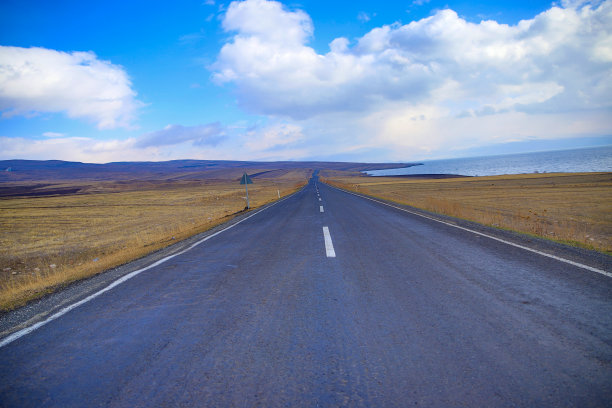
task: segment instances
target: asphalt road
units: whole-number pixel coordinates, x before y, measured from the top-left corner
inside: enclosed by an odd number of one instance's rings
[[[612,405],[612,278],[381,205],[319,184],[320,202],[313,181],[304,190],[188,251],[142,273],[0,349],[0,406],[5,407],[225,407],[324,406],[543,407],[600,407]],[[328,248],[322,227],[329,227]]]

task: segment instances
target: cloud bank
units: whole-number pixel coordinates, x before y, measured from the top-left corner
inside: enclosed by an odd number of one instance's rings
[[[0,160],[22,158],[45,160],[50,158],[62,160],[102,163],[117,161],[152,161],[184,159],[251,160],[281,160],[290,157],[304,157],[308,151],[296,146],[305,140],[299,125],[279,122],[249,126],[224,126],[217,122],[207,124],[191,126],[170,124],[159,130],[123,139],[112,139],[100,140],[93,137],[77,137],[55,132],[44,132],[39,139],[0,136]]]
[[[223,21],[224,29],[235,34],[230,42],[224,45],[214,66],[214,77],[219,83],[235,83],[240,104],[254,113],[284,116],[299,120],[333,112],[370,112],[386,102],[405,102],[415,105],[425,103],[443,104],[455,114],[480,115],[509,110],[526,111],[553,111],[610,107],[612,90],[611,72],[612,54],[612,3],[608,1],[596,7],[588,6],[563,8],[554,7],[530,20],[525,20],[511,26],[488,20],[477,24],[468,22],[449,9],[441,10],[430,17],[404,25],[394,24],[376,28],[352,42],[345,38],[336,38],[330,44],[330,52],[319,54],[307,44],[313,33],[312,21],[305,12],[287,10],[280,3],[260,0],[231,3]]]
[[[69,118],[81,118],[95,123],[99,129],[110,129],[120,127],[130,127],[140,103],[136,98],[136,94],[124,69],[107,61],[99,60],[93,52],[74,52],[70,53],[42,48],[27,48],[0,46],[0,110],[4,118],[19,115],[31,115],[43,112],[64,112]]]
[[[221,23],[228,36],[210,68],[214,82],[235,91],[238,104],[247,112],[262,115],[233,123],[210,123],[194,126],[172,124],[158,130],[128,138],[99,141],[94,137],[70,137],[55,127],[40,140],[0,137],[0,157],[55,158],[96,162],[123,160],[166,160],[183,158],[265,160],[308,159],[370,161],[403,161],[460,156],[463,150],[523,141],[590,138],[612,136],[612,1],[561,0],[560,5],[511,26],[488,20],[473,24],[450,9],[438,10],[428,17],[404,25],[396,23],[377,27],[357,38],[335,38],[324,53],[310,46],[316,28],[307,12],[288,8],[276,1],[249,0],[232,2],[223,13]],[[70,117],[92,121],[99,129],[131,127],[140,104],[125,69],[88,53],[69,53],[39,48],[0,47],[0,109],[3,117],[61,111]]]

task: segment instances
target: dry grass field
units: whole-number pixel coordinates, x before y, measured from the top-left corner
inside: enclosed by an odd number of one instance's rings
[[[408,205],[434,212],[474,221],[491,226],[527,233],[608,253],[612,253],[612,173],[548,174],[533,174],[439,179],[435,180],[429,179],[381,177],[369,177],[354,173],[331,171],[321,172],[322,181],[346,189]]]
[[[224,222],[245,208],[244,187],[238,183],[244,169],[224,170],[222,179],[181,180],[89,181],[35,183],[3,186],[8,196],[0,197],[0,310],[8,310],[51,291],[70,282],[90,276],[112,267],[122,264]],[[258,207],[277,199],[279,189],[281,197],[290,194],[305,184],[311,173],[309,169],[265,171],[250,168],[248,174],[258,174],[249,188],[250,208]]]

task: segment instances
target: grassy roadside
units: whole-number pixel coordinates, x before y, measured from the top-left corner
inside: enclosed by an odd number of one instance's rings
[[[506,175],[502,176],[439,179],[424,179],[362,176],[356,173],[325,171],[321,175],[321,180],[334,186],[434,212],[473,221],[487,225],[517,231],[612,254],[612,173],[574,173]]]
[[[244,187],[233,180],[184,180],[117,182],[96,182],[77,185],[80,194],[66,194],[32,197],[0,198],[0,310],[10,310],[74,281],[88,277],[138,258],[227,221],[245,208]],[[259,207],[277,199],[278,195],[287,196],[302,187],[310,175],[308,170],[287,171],[273,178],[258,178],[248,187],[251,208]]]

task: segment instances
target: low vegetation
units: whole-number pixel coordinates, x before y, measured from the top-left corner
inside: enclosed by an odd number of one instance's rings
[[[91,182],[83,181],[28,185],[4,186],[10,196],[0,197],[0,310],[8,310],[69,283],[95,274],[137,258],[222,223],[245,209],[245,189],[238,183],[244,169],[224,171],[225,179],[179,180],[156,180]],[[262,172],[249,187],[250,207],[258,207],[294,192],[306,183],[311,173],[309,169]],[[250,174],[259,172],[251,169]]]
[[[355,173],[327,171],[321,173],[322,181],[346,189],[434,212],[469,220],[496,227],[527,233],[608,253],[612,253],[612,173],[548,174],[534,174],[438,179],[427,179],[392,177],[368,177]]]

